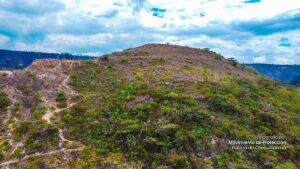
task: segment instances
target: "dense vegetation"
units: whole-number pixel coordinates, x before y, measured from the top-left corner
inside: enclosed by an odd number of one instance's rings
[[[132,162],[138,166],[142,166],[154,168],[160,166],[170,166],[176,168],[276,168],[295,168],[300,156],[297,147],[299,143],[299,131],[300,93],[293,88],[284,87],[262,77],[255,81],[236,77],[227,76],[217,81],[208,80],[202,81],[193,81],[189,80],[178,82],[173,81],[172,77],[158,79],[154,77],[140,75],[132,79],[125,79],[123,73],[113,69],[113,66],[100,66],[92,62],[84,62],[71,73],[71,85],[86,99],[81,103],[75,105],[72,109],[64,111],[61,115],[62,125],[67,128],[66,137],[72,140],[79,141],[90,147],[88,151],[95,152],[83,157],[81,162],[74,162],[74,165],[88,168],[102,164],[104,157],[109,157],[120,162],[125,159]],[[285,136],[287,143],[287,150],[234,150],[228,145],[227,140],[254,140],[258,135],[267,136]],[[149,63],[154,66],[165,63],[159,60]],[[193,72],[190,66],[188,72]],[[215,145],[212,140],[216,141]]]
[[[0,93],[0,167],[17,168],[176,168],[214,168],[219,169],[244,168],[258,168],[295,169],[300,166],[299,140],[300,124],[299,118],[300,108],[300,92],[296,88],[282,85],[258,75],[254,71],[239,64],[233,59],[226,59],[215,52],[171,45],[158,45],[154,44],[111,54],[95,60],[81,61],[43,61],[25,72],[21,71],[3,75],[5,91]],[[263,145],[268,148],[257,149],[238,149],[231,146],[230,141],[258,141],[267,136],[281,137],[286,144],[273,145]],[[267,149],[278,146],[285,149]]]

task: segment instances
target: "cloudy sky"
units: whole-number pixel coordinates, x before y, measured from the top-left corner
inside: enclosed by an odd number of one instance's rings
[[[0,49],[52,52],[67,52],[81,54],[99,55],[138,46],[147,43],[167,43],[185,45],[198,48],[208,48],[222,54],[226,57],[233,57],[243,63],[253,63],[300,64],[300,0],[46,0],[0,0]]]

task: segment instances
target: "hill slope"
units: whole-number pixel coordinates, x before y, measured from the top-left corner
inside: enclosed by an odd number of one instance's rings
[[[48,53],[34,52],[28,52],[14,51],[4,50],[0,50],[0,70],[6,70],[21,69],[26,67],[32,64],[33,61],[37,59],[63,59],[83,60],[91,59],[93,57],[83,56],[77,56],[69,54]]]
[[[180,46],[150,44],[126,51],[113,53],[91,61],[41,60],[21,71],[3,73],[0,77],[0,113],[1,134],[0,143],[0,166],[14,168],[34,167],[41,168],[226,168],[299,168],[299,131],[300,93],[297,89],[281,86],[256,74],[248,68],[234,63],[213,52]],[[246,141],[257,150],[248,150],[234,141]],[[251,141],[275,141],[279,144],[252,145]],[[280,138],[266,138],[266,136],[280,136]]]

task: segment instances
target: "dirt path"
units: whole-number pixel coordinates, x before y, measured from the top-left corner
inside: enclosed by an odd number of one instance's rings
[[[82,101],[77,101],[79,102],[76,102],[69,104],[66,108],[56,109],[56,111],[49,111],[45,114],[43,115],[42,119],[47,121],[48,123],[52,123],[51,120],[52,115],[56,113],[60,112],[64,110],[66,110],[72,107],[76,104]]]
[[[68,83],[70,79],[69,75],[63,82],[62,85],[63,83],[63,87],[65,87],[69,92],[70,90],[70,95],[75,95],[76,94],[73,89],[71,89],[68,85]]]
[[[85,147],[79,142],[77,142],[66,139],[63,134],[63,130],[59,128],[58,131],[59,129],[59,139],[60,137],[59,148],[65,149],[63,147],[63,145],[66,143],[70,144],[73,145],[71,144],[76,145],[74,144],[79,145]]]
[[[47,113],[42,116],[42,119],[48,121],[46,122],[51,123],[51,119],[52,115],[61,111],[66,110],[72,107],[76,104],[82,101],[77,101],[79,102],[75,102],[70,104],[65,108],[61,108],[61,109],[56,107],[56,110],[54,111],[49,111],[48,109]],[[67,78],[65,78],[62,84],[62,86],[68,90],[70,95],[76,95],[76,93],[68,86],[68,82],[70,79],[69,75]]]
[[[50,155],[62,152],[67,153],[81,151],[85,146],[80,143],[79,143],[66,139],[63,134],[63,129],[59,128],[59,136],[60,140],[59,144],[60,150],[55,150],[45,153],[36,153],[28,156],[27,154],[24,158],[17,160],[12,160],[4,162],[0,164],[0,168],[3,167],[9,168],[9,165],[22,162],[22,161],[26,160],[30,157],[32,156],[37,157]],[[69,105],[65,108],[58,108],[54,111],[48,110],[46,114],[43,115],[42,119],[47,121],[47,122],[51,124],[52,123],[51,118],[53,114],[69,109],[75,105],[75,104],[80,103],[83,99],[79,100],[79,101],[68,104]],[[77,93],[68,86],[68,83],[70,79],[69,75],[68,77],[67,77],[63,80],[62,85],[65,89],[67,89],[69,95],[73,96],[77,94]],[[65,143],[74,144],[81,144],[82,146],[81,148],[73,149],[67,149],[63,148],[63,144]],[[14,95],[17,95],[22,96],[21,93],[19,94],[13,91]],[[16,145],[18,146],[22,146],[24,144],[20,143]],[[14,88],[9,88],[12,90],[17,90]],[[48,108],[50,105],[50,103],[48,103]],[[10,75],[12,74],[8,73],[9,76],[12,76]],[[47,104],[47,101],[44,102]]]
[[[1,163],[0,166],[1,167],[7,166],[11,164],[23,162],[22,161],[29,159],[28,158],[33,156],[34,157],[39,157],[44,156],[51,155],[62,152],[67,153],[73,152],[77,152],[82,151],[83,148],[79,148],[77,149],[67,149],[55,150],[45,153],[36,153],[31,155],[27,155],[23,158],[19,160],[12,160]]]

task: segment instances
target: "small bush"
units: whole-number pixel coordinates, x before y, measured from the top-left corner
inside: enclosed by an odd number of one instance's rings
[[[56,107],[61,108],[66,108],[68,106],[67,102],[60,102],[56,104]]]
[[[76,74],[71,74],[70,79],[71,77],[72,81],[76,81],[78,79]]]
[[[21,121],[19,125],[16,129],[15,131],[19,134],[22,135],[22,134],[26,134],[32,127],[32,126],[31,122],[24,120],[26,121]]]
[[[67,99],[64,92],[62,91],[61,91],[57,93],[56,98],[56,102],[66,102],[67,100]]]
[[[103,61],[108,61],[109,59],[109,55],[104,55],[99,58]]]
[[[175,166],[177,168],[188,168],[190,165],[186,156],[181,154],[174,154],[176,155],[172,155],[169,159],[169,163],[170,161],[171,165]]]
[[[0,151],[0,162],[4,160],[5,158],[5,157],[1,150]]]
[[[127,98],[132,94],[136,92],[140,87],[140,85],[135,83],[131,83],[127,85],[126,88],[121,91],[121,97],[126,98]]]
[[[4,92],[0,92],[0,112],[5,111],[6,111],[7,107],[11,104],[10,100],[8,99],[6,94]]]
[[[56,98],[57,105],[55,105],[59,108],[63,108],[67,107],[67,97],[66,97],[64,92],[62,91],[61,91],[57,93]]]
[[[41,92],[36,92],[35,95],[35,99],[39,102],[43,101],[42,100],[42,96]]]
[[[122,58],[120,62],[121,63],[127,63],[128,61],[128,59],[126,58]]]
[[[277,166],[276,165],[276,169],[297,169],[296,165],[291,162],[288,162],[281,164]]]
[[[234,103],[229,101],[229,99],[223,96],[219,95],[215,95],[211,97],[210,97],[208,102],[209,106],[209,109],[216,112],[220,112],[228,114],[232,114],[238,112],[238,111],[235,104]]]
[[[10,156],[10,158],[19,158],[21,155],[23,151],[22,148],[18,147],[17,147]]]
[[[165,63],[166,62],[165,58],[161,57],[157,58],[151,61],[150,63],[152,66],[161,65]]]
[[[216,168],[221,169],[225,168],[224,160],[223,159],[220,155],[216,155],[215,158],[215,160]]]

